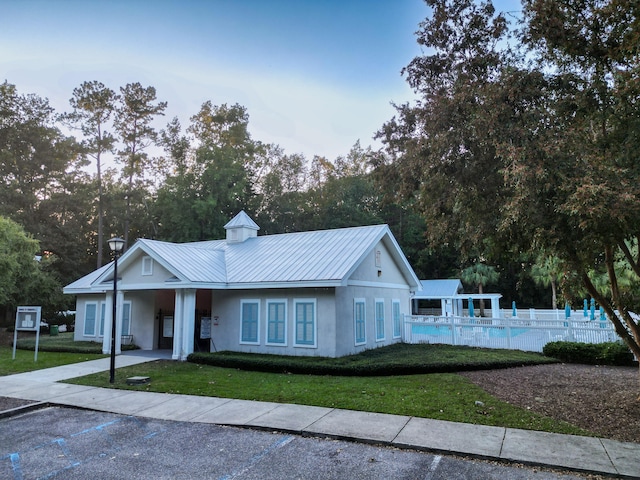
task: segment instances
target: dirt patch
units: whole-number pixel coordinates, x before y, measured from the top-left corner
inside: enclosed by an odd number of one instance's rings
[[[0,412],[32,404],[37,402],[27,400],[17,399],[6,397],[0,397]]]
[[[614,367],[567,364],[553,364],[486,371],[466,372],[461,374],[497,398],[512,404],[559,420],[563,420],[595,433],[601,437],[627,442],[640,443],[640,379],[638,367]]]

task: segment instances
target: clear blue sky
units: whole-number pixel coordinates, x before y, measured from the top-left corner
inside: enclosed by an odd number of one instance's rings
[[[413,97],[399,71],[421,52],[413,34],[429,12],[422,0],[107,0],[0,0],[0,80],[15,84],[20,92],[46,96],[58,111],[68,110],[72,90],[84,81],[98,80],[115,90],[131,81],[156,87],[158,98],[170,104],[160,126],[177,115],[184,127],[205,101],[245,105],[250,116],[250,131],[254,139],[283,146],[286,152],[325,156],[332,160],[346,153],[358,139],[364,146],[373,145],[373,133],[395,114],[390,102],[401,103]],[[504,0],[517,5],[517,0]]]

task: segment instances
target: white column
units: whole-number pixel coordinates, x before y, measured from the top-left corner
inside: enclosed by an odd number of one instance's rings
[[[124,295],[124,291],[118,289],[116,300],[116,335],[115,339],[116,355],[119,355],[121,352],[121,345],[122,327],[123,313]]]
[[[196,302],[196,289],[184,290],[183,301],[183,309],[182,313],[183,317],[183,323],[182,346],[180,360],[186,360],[188,355],[194,351],[195,314]]]
[[[103,354],[110,354],[111,350],[111,342],[112,320],[112,310],[113,292],[109,292],[106,294],[105,305],[105,312],[103,344],[102,349]]]
[[[499,304],[499,299],[495,298],[492,298],[491,301],[492,318],[501,318]]]
[[[176,290],[175,295],[174,322],[174,330],[172,359],[177,360],[181,358],[182,342],[184,301],[183,290]]]

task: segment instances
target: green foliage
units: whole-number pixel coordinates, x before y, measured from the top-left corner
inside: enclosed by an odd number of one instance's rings
[[[595,365],[632,366],[638,362],[634,362],[634,357],[628,346],[620,342],[610,342],[598,344],[590,344],[575,342],[569,342],[560,341],[547,343],[543,349],[544,355],[555,358],[568,363],[577,363]]]
[[[91,341],[73,341],[73,332],[66,332],[53,336],[45,334],[40,336],[38,347],[38,351],[49,352],[60,352],[90,354],[102,354],[102,343]],[[35,346],[36,340],[34,334],[26,338],[18,338],[16,348],[22,350],[35,350]],[[122,351],[139,349],[134,345],[122,345]]]
[[[119,98],[114,91],[97,81],[83,82],[80,87],[74,89],[70,103],[73,109],[71,113],[62,116],[62,120],[81,130],[83,136],[82,145],[85,153],[96,161],[96,173],[98,208],[97,249],[97,269],[103,265],[103,241],[104,209],[102,171],[102,155],[114,151],[115,138],[107,129],[109,120],[115,110],[115,103]]]
[[[473,286],[478,288],[479,293],[483,293],[483,286],[494,283],[499,279],[499,274],[495,267],[481,263],[476,263],[466,268],[461,273],[461,277],[462,281]]]
[[[536,261],[531,268],[531,276],[534,282],[545,287],[551,286],[552,292],[551,309],[557,309],[557,291],[558,281],[562,278],[563,270],[563,266],[558,257],[552,256],[539,255]]]
[[[192,353],[187,361],[221,367],[279,373],[351,376],[377,376],[437,373],[498,368],[505,368],[522,365],[531,365],[550,362],[549,360],[538,354],[515,351],[480,349],[442,345],[420,345],[397,344],[390,346],[366,351],[360,354],[337,358],[328,358],[250,354],[231,352],[207,353]]]
[[[13,313],[17,305],[39,305],[43,307],[43,313],[47,314],[60,309],[64,304],[61,294],[61,287],[55,273],[49,269],[54,259],[46,257],[41,257],[39,262],[36,257],[40,251],[39,242],[25,232],[23,228],[15,222],[0,216],[0,305]]]
[[[84,195],[88,177],[80,170],[86,163],[81,153],[81,148],[73,138],[65,137],[56,126],[56,116],[47,99],[31,94],[20,94],[14,86],[5,81],[0,86],[0,214],[20,224],[40,242],[41,251],[61,259],[50,267],[63,282],[76,280],[78,268],[85,264],[86,241],[89,229],[92,200]]]
[[[632,247],[640,236],[640,166],[637,160],[640,76],[637,47],[640,36],[640,6],[636,1],[524,0],[522,22],[509,23],[505,14],[496,12],[491,1],[455,0],[426,0],[432,11],[416,35],[427,53],[415,58],[403,72],[419,98],[415,103],[397,106],[397,116],[383,126],[378,135],[386,143],[387,159],[380,160],[380,168],[406,198],[416,199],[427,220],[427,239],[432,246],[445,243],[455,246],[465,261],[473,254],[497,265],[506,251],[514,259],[520,254],[556,256],[566,268],[561,286],[576,293],[580,284],[602,305],[617,331],[636,355],[640,355],[640,324],[626,313],[632,307],[618,277],[625,270],[640,279],[640,256]],[[606,285],[595,285],[588,276],[590,272],[606,272]],[[629,266],[626,270],[615,265],[620,258]]]
[[[114,127],[119,137],[122,147],[118,152],[118,158],[123,165],[122,174],[127,181],[124,233],[123,237],[128,247],[129,241],[130,228],[135,216],[134,205],[144,205],[146,201],[146,194],[139,198],[135,198],[144,191],[144,174],[154,165],[146,150],[146,149],[157,142],[157,133],[151,124],[156,117],[163,115],[167,106],[166,102],[156,102],[156,90],[153,86],[143,87],[137,81],[120,88],[120,101],[116,109]],[[146,210],[142,217],[148,217]]]
[[[429,227],[425,234],[431,247],[446,243],[455,246],[463,260],[478,254],[485,239],[492,237],[498,226],[500,205],[504,196],[502,177],[496,163],[496,148],[488,131],[491,126],[490,109],[494,94],[490,84],[504,64],[506,57],[499,48],[506,43],[508,32],[504,16],[497,14],[490,2],[477,3],[471,0],[442,1],[428,0],[427,4],[432,8],[432,16],[421,23],[416,39],[432,54],[415,58],[403,71],[409,84],[420,97],[415,106],[405,104],[397,107],[397,117],[383,126],[378,135],[386,143],[388,156],[381,166],[386,172],[382,177],[398,185],[395,190],[415,199]]]

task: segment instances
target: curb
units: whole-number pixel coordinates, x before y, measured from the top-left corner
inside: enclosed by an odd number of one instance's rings
[[[0,419],[8,418],[26,413],[37,410],[49,407],[53,404],[47,402],[38,402],[13,408],[8,410],[0,411]]]

